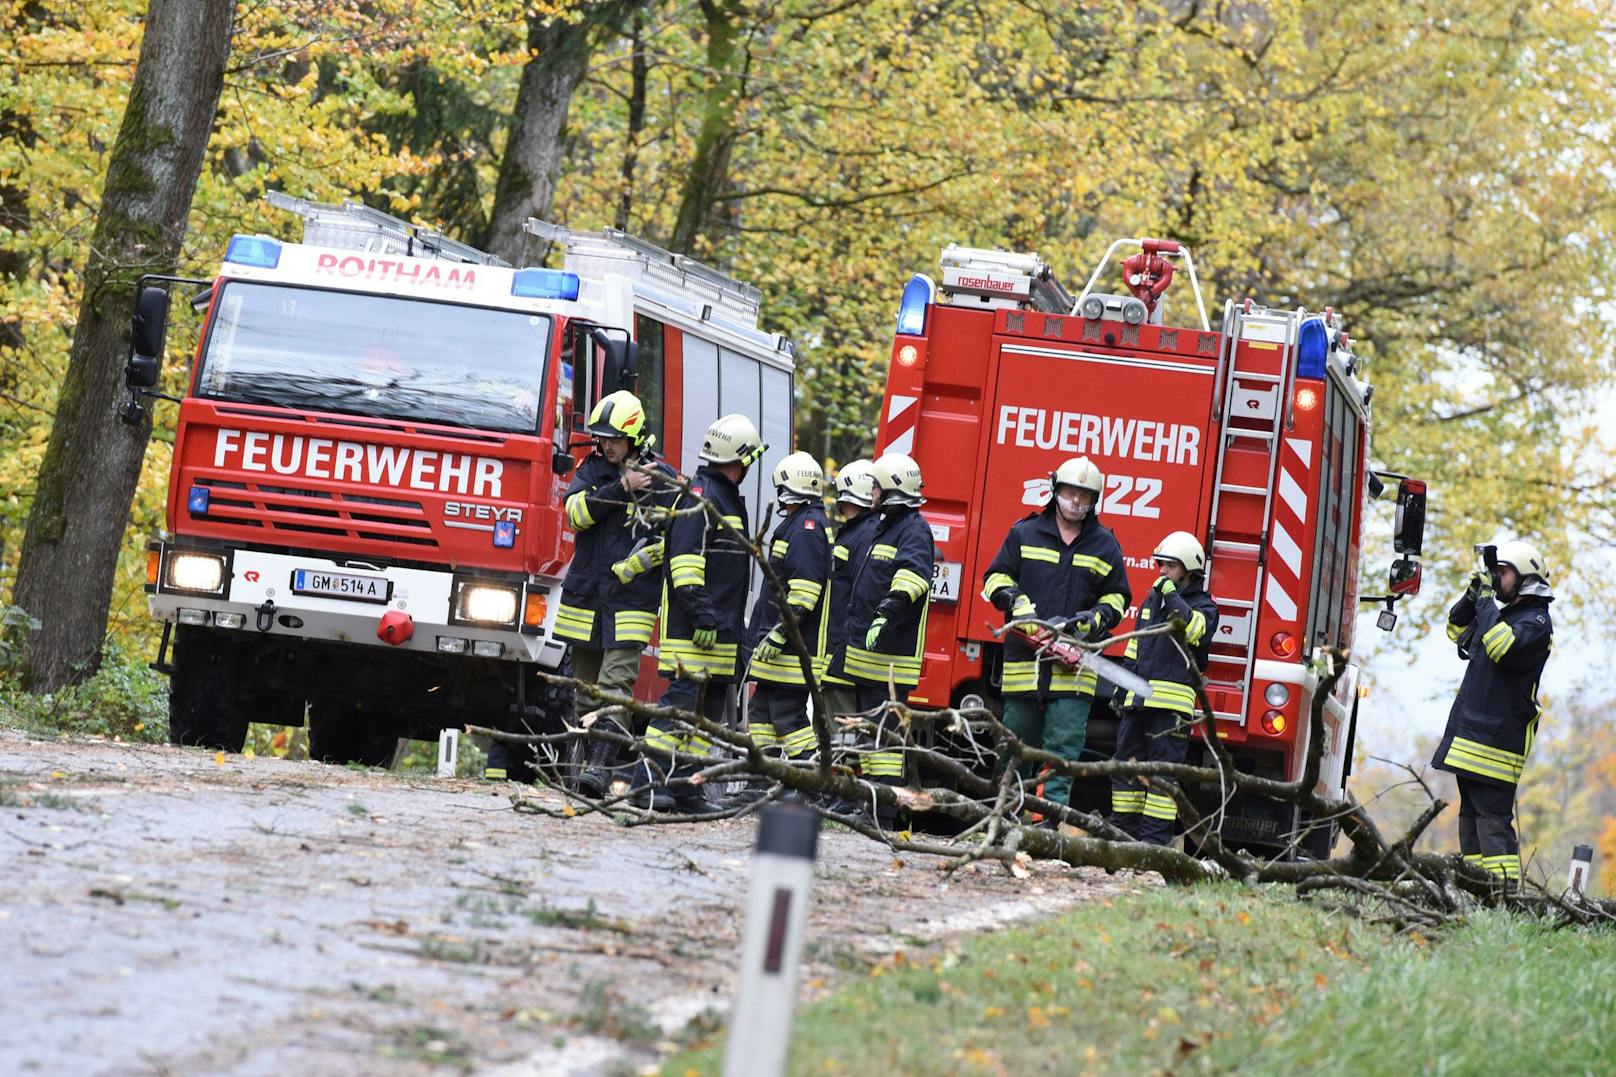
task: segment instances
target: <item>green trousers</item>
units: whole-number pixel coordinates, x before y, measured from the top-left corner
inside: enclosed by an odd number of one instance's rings
[[[1045,750],[1073,763],[1078,760],[1085,744],[1087,723],[1092,704],[1089,697],[1061,696],[1017,696],[1005,698],[1003,716],[1004,724],[1027,746]],[[1054,775],[1046,782],[1044,788],[1044,798],[1064,806],[1069,803],[1071,779],[1064,775]],[[1037,767],[1025,763],[1019,772],[1023,782],[1029,783],[1036,777]]]

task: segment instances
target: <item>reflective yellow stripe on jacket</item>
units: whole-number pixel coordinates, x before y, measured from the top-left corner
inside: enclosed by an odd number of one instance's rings
[[[557,636],[566,639],[585,642],[589,641],[593,634],[595,611],[576,607],[561,602],[557,611],[555,632]]]
[[[623,610],[615,613],[614,622],[614,638],[618,641],[648,644],[656,622],[656,614],[649,611]]]
[[[1517,784],[1524,768],[1525,754],[1493,747],[1467,738],[1455,736],[1452,740],[1442,761],[1448,766],[1513,784]]]

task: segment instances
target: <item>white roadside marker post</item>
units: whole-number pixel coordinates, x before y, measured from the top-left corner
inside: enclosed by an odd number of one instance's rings
[[[457,775],[459,729],[442,729],[439,735],[436,775],[440,778],[453,778]]]
[[[1587,881],[1591,866],[1593,851],[1591,845],[1579,844],[1575,847],[1569,869],[1567,883],[1567,892],[1579,898],[1585,896]]]
[[[785,1070],[819,827],[819,816],[800,804],[785,802],[762,809],[735,1002],[730,1021],[723,1073],[727,1077],[775,1077]]]

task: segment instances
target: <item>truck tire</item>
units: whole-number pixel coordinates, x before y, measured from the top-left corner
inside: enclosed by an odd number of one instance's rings
[[[240,752],[245,742],[249,721],[246,694],[242,690],[242,661],[239,649],[228,639],[199,626],[177,625],[174,631],[169,704],[169,733],[171,744]]]
[[[338,765],[357,763],[367,766],[385,767],[391,764],[398,739],[397,731],[392,724],[355,704],[311,703],[309,710],[309,736],[310,756],[311,760]]]

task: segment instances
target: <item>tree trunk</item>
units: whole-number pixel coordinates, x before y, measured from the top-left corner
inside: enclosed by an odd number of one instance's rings
[[[736,137],[735,118],[745,85],[744,67],[745,51],[741,48],[740,3],[736,0],[702,0],[700,4],[708,32],[707,60],[711,78],[704,96],[702,119],[692,161],[682,189],[678,215],[669,246],[675,253],[694,254],[697,240],[714,232],[716,198],[727,184],[730,159]]]
[[[516,266],[528,264],[537,249],[522,227],[528,217],[546,217],[552,207],[557,179],[566,151],[566,128],[572,95],[586,76],[597,29],[617,32],[627,17],[643,5],[644,0],[619,0],[590,6],[578,22],[532,13],[528,25],[528,60],[522,72],[517,101],[499,171],[488,232],[480,246]]]
[[[129,99],[110,159],[90,251],[81,280],[82,291],[69,364],[57,400],[55,421],[40,472],[21,553],[14,601],[44,623],[29,641],[28,678],[33,691],[51,691],[89,676],[99,664],[117,561],[150,430],[149,422],[130,428],[117,418],[133,310],[133,284],[142,273],[168,273],[174,269],[219,98],[234,25],[234,0],[151,0]]]

